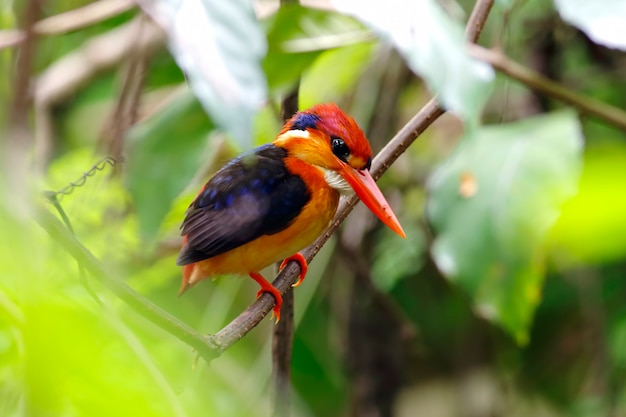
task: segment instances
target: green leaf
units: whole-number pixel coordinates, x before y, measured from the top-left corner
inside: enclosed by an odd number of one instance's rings
[[[364,2],[357,0],[333,0],[334,5],[341,11],[353,15],[377,32],[380,36],[393,44],[403,56],[412,70],[417,74],[424,78],[433,93],[438,95],[445,108],[458,114],[467,121],[473,122],[477,120],[489,95],[494,74],[490,66],[468,56],[465,46],[466,42],[462,25],[449,17],[434,0],[424,0],[408,2],[401,0],[390,0],[383,2]]]
[[[433,259],[444,275],[470,293],[478,313],[502,326],[521,344],[527,343],[529,329],[534,311],[541,298],[541,290],[544,274],[544,250],[546,233],[558,216],[563,202],[575,193],[581,162],[582,135],[577,117],[569,111],[533,118],[507,125],[483,128],[467,135],[451,157],[435,171],[428,184],[431,196],[427,204],[427,213],[437,235],[432,248]]]
[[[174,200],[189,183],[193,177],[204,155],[208,136],[213,127],[197,100],[187,91],[174,100],[174,102],[150,119],[134,128],[130,134],[129,141],[126,184],[131,193],[138,217],[140,233],[143,239],[150,239],[155,236],[164,217],[168,212]]]
[[[562,214],[551,231],[549,244],[551,252],[561,265],[587,263],[604,263],[617,262],[626,256],[626,195],[623,191],[626,183],[626,143],[622,140],[611,141],[601,140],[587,147],[585,154],[585,161],[578,194],[564,205]],[[599,204],[599,202],[610,202],[610,204]]]
[[[427,247],[426,237],[421,229],[414,226],[416,223],[405,223],[406,239],[398,239],[397,236],[387,231],[376,240],[376,244],[374,248],[374,259],[372,269],[372,279],[377,288],[388,293],[392,291],[399,281],[408,276],[414,276],[418,274],[424,263],[424,253]]]
[[[266,83],[260,63],[266,51],[265,37],[255,16],[250,1],[244,0],[221,1],[217,0],[158,0],[153,2],[143,1],[138,2],[166,31],[169,39],[170,51],[188,78],[192,89],[204,107],[220,127],[230,132],[241,147],[245,149],[250,148],[252,143],[251,134],[253,116],[266,99]]]
[[[355,82],[363,73],[367,65],[371,62],[373,43],[359,43],[356,44],[323,52],[303,75],[300,87],[299,100],[302,108],[307,108],[317,103],[324,102],[336,102],[355,86]]]
[[[626,3],[622,0],[597,0],[593,1],[585,0],[554,0],[555,5],[562,19],[582,30],[590,38],[595,42],[613,48],[617,48],[622,50],[626,50],[626,32],[623,27],[626,27]]]
[[[296,4],[288,4],[280,8],[276,14],[266,22],[266,28],[268,44],[268,53],[263,62],[263,67],[271,90],[276,94],[291,88],[302,73],[306,69],[313,63],[320,54],[326,50],[357,43],[371,37],[359,22],[350,17],[337,13],[306,8]]]

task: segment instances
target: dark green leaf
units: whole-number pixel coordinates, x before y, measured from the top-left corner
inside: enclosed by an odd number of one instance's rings
[[[429,183],[431,196],[427,204],[427,212],[437,234],[432,250],[435,262],[446,277],[468,291],[479,313],[496,322],[513,335],[519,343],[526,343],[533,313],[540,300],[544,271],[544,242],[546,232],[558,216],[562,203],[575,192],[581,161],[581,133],[578,121],[573,113],[565,112],[534,118],[508,125],[483,128],[467,136],[451,157],[432,176]]]
[[[321,53],[326,50],[359,42],[369,37],[363,27],[354,19],[337,13],[305,8],[298,5],[289,4],[280,8],[276,15],[267,21],[268,54],[263,62],[263,66],[271,89],[275,91],[288,89],[292,87],[303,71],[310,66]]]
[[[200,105],[190,92],[186,91],[158,114],[135,128],[130,132],[126,182],[131,193],[139,220],[139,227],[143,239],[150,239],[155,236],[164,217],[168,212],[174,199],[189,183],[200,164],[207,141],[207,137],[213,126]]]

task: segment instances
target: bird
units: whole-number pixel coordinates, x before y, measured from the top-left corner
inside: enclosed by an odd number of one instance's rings
[[[182,267],[183,278],[180,293],[203,280],[223,275],[248,275],[260,285],[257,298],[266,291],[274,297],[273,315],[279,322],[282,294],[259,273],[262,269],[283,259],[281,269],[290,261],[296,261],[300,266],[300,274],[294,287],[302,283],[308,268],[306,260],[299,251],[310,244],[330,225],[337,210],[340,196],[355,193],[379,219],[402,238],[406,236],[397,218],[369,172],[372,161],[372,149],[364,133],[353,118],[347,115],[335,103],[324,103],[296,113],[286,122],[274,140],[244,153],[228,162],[207,181],[188,208],[181,226],[183,244],[176,261],[177,265]]]

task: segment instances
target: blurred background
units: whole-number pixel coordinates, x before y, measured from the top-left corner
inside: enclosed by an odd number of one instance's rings
[[[417,49],[432,74],[417,76],[414,63],[389,32],[373,29],[367,19],[330,10],[269,2],[197,2],[212,19],[210,26],[195,26],[193,8],[176,21],[166,20],[182,2],[141,3],[143,10],[129,0],[28,0],[0,3],[1,182],[0,232],[0,416],[270,416],[271,323],[268,319],[209,365],[178,339],[146,320],[90,276],[82,276],[75,260],[33,220],[38,209],[58,213],[40,194],[54,190],[79,240],[116,276],[161,308],[203,333],[215,333],[252,303],[258,286],[246,277],[205,281],[179,298],[181,272],[174,262],[180,243],[178,226],[196,191],[221,164],[245,149],[271,141],[280,129],[279,100],[300,80],[300,108],[333,100],[360,123],[377,153],[433,95],[432,71],[458,90],[472,72],[462,65],[446,68],[444,33],[427,29],[442,48],[429,55]],[[295,292],[296,327],[292,366],[293,416],[479,417],[484,416],[626,416],[626,132],[603,121],[585,115],[498,73],[487,87],[471,90],[459,112],[444,114],[399,158],[379,182],[408,235],[400,240],[360,204],[312,263],[307,279]],[[626,107],[626,45],[608,47],[561,18],[559,4],[540,0],[496,1],[479,43],[501,49],[508,57],[583,96],[619,108]],[[434,4],[439,13],[417,17],[419,23],[451,24],[459,34],[475,3],[470,0],[445,0]],[[194,51],[204,54],[218,86],[250,101],[239,107],[202,87],[202,76],[183,63],[194,59]],[[606,14],[626,20],[618,2],[599,2]],[[411,16],[409,2],[389,2],[389,11]]]

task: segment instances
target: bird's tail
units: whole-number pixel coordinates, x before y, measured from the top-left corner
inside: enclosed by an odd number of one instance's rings
[[[184,265],[182,269],[182,273],[183,277],[181,287],[178,294],[179,296],[183,294],[192,284],[190,284],[191,277],[195,268],[195,263],[191,263],[191,264]]]

